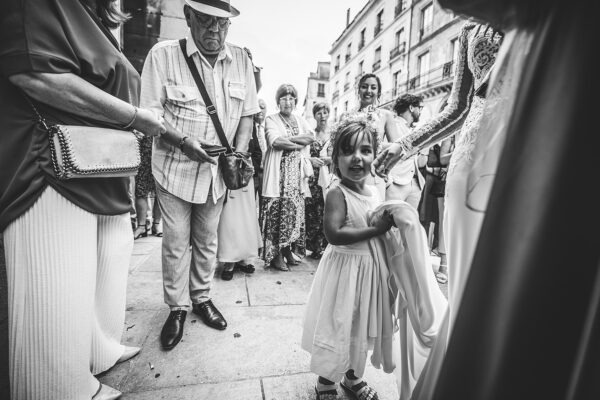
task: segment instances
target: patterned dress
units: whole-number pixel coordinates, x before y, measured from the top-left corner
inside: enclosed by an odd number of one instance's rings
[[[306,248],[311,251],[319,253],[323,251],[328,244],[323,232],[323,218],[324,206],[323,189],[318,185],[320,170],[319,168],[314,168],[314,175],[309,178],[309,185],[311,197],[305,199],[306,215],[305,221],[306,227]],[[310,145],[310,157],[319,157],[325,142],[315,141]]]
[[[304,197],[301,190],[302,171],[301,166],[301,156],[299,151],[289,151],[285,150],[282,155],[280,170],[280,197],[273,198],[263,197],[260,215],[261,225],[263,236],[263,245],[262,256],[267,267],[275,257],[280,254],[281,249],[290,246],[291,250],[300,256],[305,256],[305,208]],[[288,127],[288,137],[297,135],[299,131],[297,127],[292,128]]]

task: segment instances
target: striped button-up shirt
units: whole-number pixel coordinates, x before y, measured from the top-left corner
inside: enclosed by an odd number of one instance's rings
[[[202,139],[217,145],[221,144],[204,102],[192,76],[177,40],[168,40],[156,44],[150,51],[145,62],[142,74],[141,106],[152,110],[161,116],[181,133],[191,139]],[[252,64],[243,48],[226,43],[213,68],[200,53],[188,30],[187,41],[187,52],[196,65],[216,110],[230,145],[233,145],[237,128],[241,117],[253,115],[260,111],[257,96]],[[152,172],[157,182],[170,193],[186,201],[193,203],[205,203],[212,187],[212,198],[214,202],[226,192],[220,169],[215,165],[191,160],[178,148],[159,138],[154,138]]]

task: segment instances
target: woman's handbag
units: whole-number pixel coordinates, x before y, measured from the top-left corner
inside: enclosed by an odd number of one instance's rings
[[[446,178],[446,174],[445,170],[440,170],[440,175],[431,175],[432,178],[430,187],[429,192],[432,196],[437,197],[444,197],[445,193]]]
[[[48,134],[52,162],[56,177],[61,180],[66,180],[80,178],[106,178],[127,177],[136,175],[141,161],[140,149],[138,140],[134,133],[129,131],[88,126],[66,125],[55,124],[49,125],[39,112],[29,97],[24,95],[38,117],[38,123]]]
[[[227,151],[219,156],[219,166],[221,167],[223,179],[226,187],[231,190],[236,190],[247,186],[254,173],[254,170],[250,153],[244,152],[235,152],[231,147],[226,137],[215,108],[209,96],[205,86],[193,61],[187,54],[186,49],[186,39],[181,39],[179,43],[190,70],[203,99],[208,113],[214,125],[222,145],[226,147]]]

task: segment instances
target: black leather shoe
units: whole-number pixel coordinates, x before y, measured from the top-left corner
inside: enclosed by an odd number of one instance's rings
[[[214,305],[211,300],[201,303],[193,304],[193,312],[200,316],[204,323],[210,327],[220,330],[225,330],[227,326],[227,322],[225,320],[223,316]]]
[[[162,329],[161,334],[161,342],[163,349],[170,350],[176,346],[182,338],[184,325],[187,313],[187,311],[183,310],[174,310],[176,311],[171,311]]]

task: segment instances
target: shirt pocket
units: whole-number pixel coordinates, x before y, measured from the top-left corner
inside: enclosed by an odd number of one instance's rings
[[[198,89],[192,86],[173,85],[169,85],[165,87],[166,91],[166,96],[168,100],[176,104],[183,104],[198,101],[200,97]]]
[[[246,84],[243,82],[230,81],[228,85],[229,96],[234,99],[240,100],[242,101],[245,99],[246,95]]]

